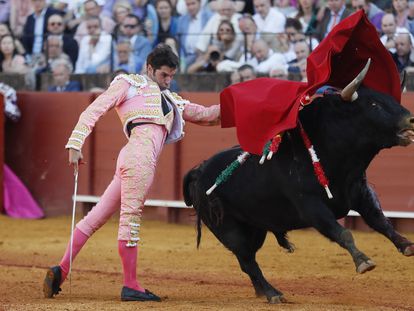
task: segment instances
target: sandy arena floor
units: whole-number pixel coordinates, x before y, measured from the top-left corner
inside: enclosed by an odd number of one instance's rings
[[[163,298],[162,303],[121,302],[119,298],[122,280],[121,267],[116,245],[117,221],[111,221],[92,237],[74,263],[72,281],[71,298],[69,294],[69,281],[63,285],[63,291],[55,299],[43,299],[42,284],[46,267],[57,264],[64,251],[69,236],[70,218],[65,217],[33,221],[11,219],[0,215],[0,310],[251,310],[414,310],[414,259],[401,256],[386,239],[378,234],[354,232],[357,245],[378,264],[376,269],[363,275],[357,275],[351,257],[337,245],[330,242],[312,230],[291,232],[290,239],[296,246],[296,251],[292,254],[285,253],[269,234],[264,247],[258,253],[258,261],[267,279],[284,293],[289,302],[281,305],[269,305],[264,298],[256,298],[248,277],[241,272],[234,256],[221,245],[208,231],[204,231],[200,250],[195,247],[195,229],[191,226],[165,224],[157,222],[144,222],[142,232],[143,246],[141,250],[138,270],[142,284]]]

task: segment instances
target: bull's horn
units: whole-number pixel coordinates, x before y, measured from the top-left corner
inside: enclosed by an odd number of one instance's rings
[[[357,90],[365,77],[368,71],[371,61],[371,59],[369,58],[364,68],[363,69],[354,80],[350,83],[342,90],[341,95],[342,99],[346,101],[353,101],[357,99],[358,97]]]

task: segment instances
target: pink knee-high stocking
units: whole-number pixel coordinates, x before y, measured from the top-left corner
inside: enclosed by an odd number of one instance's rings
[[[136,270],[138,251],[138,246],[134,247],[126,247],[127,241],[119,240],[118,243],[118,249],[122,262],[124,277],[124,286],[133,289],[143,292],[145,292],[145,290],[138,282],[136,278]]]
[[[74,229],[73,236],[72,258],[72,262],[73,262],[76,256],[89,238],[89,237],[77,228]],[[65,253],[59,265],[61,269],[62,277],[61,279],[61,283],[63,283],[67,276],[69,272],[70,260],[70,240],[69,240]]]

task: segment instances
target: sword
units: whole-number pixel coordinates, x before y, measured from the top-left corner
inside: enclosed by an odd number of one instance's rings
[[[74,225],[75,221],[76,204],[77,198],[78,175],[78,169],[75,165],[74,180],[74,192],[73,197],[72,218],[71,227],[70,248],[70,254],[69,273],[68,271],[69,279],[69,296],[71,300],[71,276],[72,262],[73,242]]]

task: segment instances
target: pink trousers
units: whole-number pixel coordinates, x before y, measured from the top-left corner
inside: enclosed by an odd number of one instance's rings
[[[164,126],[153,124],[143,124],[133,128],[128,142],[120,151],[117,161],[116,170],[112,181],[107,188],[98,203],[76,226],[81,231],[89,237],[103,225],[120,207],[120,215],[118,236],[118,240],[128,241],[127,246],[132,247],[136,246],[139,240],[139,233],[141,222],[141,216],[147,194],[153,181],[156,165],[166,137],[167,132]]]

